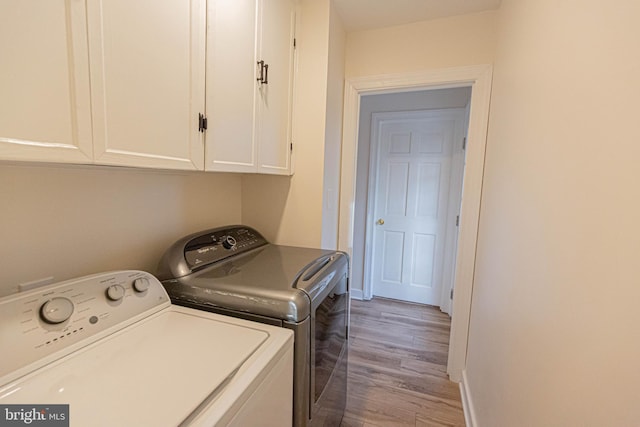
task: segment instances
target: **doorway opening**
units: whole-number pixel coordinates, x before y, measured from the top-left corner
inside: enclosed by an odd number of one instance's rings
[[[363,245],[365,234],[356,218],[356,209],[363,208],[356,200],[359,171],[363,166],[358,160],[359,144],[359,122],[363,97],[369,95],[393,94],[426,90],[467,88],[471,90],[466,147],[464,180],[462,188],[455,267],[453,275],[455,289],[452,306],[452,320],[447,371],[451,380],[461,382],[465,367],[477,236],[489,107],[492,67],[488,65],[479,65],[414,73],[365,77],[347,80],[345,88],[345,105],[343,139],[340,203],[339,248],[349,253],[352,261],[352,296],[362,299],[366,296],[363,285],[364,251],[356,251],[356,245]]]
[[[355,233],[365,237],[354,242],[354,251],[357,259],[364,252],[363,287],[363,298],[367,300],[377,296],[436,306],[446,313],[451,315],[455,259],[468,117],[471,88],[463,87],[389,94],[362,96],[359,122],[358,165],[354,219]]]

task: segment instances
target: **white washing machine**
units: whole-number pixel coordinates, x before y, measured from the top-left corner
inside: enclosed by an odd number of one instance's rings
[[[66,418],[70,426],[274,426],[291,426],[292,415],[293,333],[286,329],[172,305],[161,283],[150,274],[138,271],[118,271],[79,278],[0,299],[0,425],[4,417],[53,416]],[[44,409],[48,405],[57,410],[55,414]]]

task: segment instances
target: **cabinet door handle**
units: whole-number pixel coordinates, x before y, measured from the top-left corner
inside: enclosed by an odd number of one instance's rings
[[[268,84],[268,70],[269,66],[268,64],[264,64],[264,79],[263,84]]]
[[[257,79],[258,82],[263,83],[264,81],[264,62],[262,59],[261,61],[257,61],[257,64],[259,68],[259,76]]]

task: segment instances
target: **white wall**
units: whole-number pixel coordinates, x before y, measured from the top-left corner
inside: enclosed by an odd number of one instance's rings
[[[357,297],[361,297],[363,288],[366,219],[367,211],[370,148],[371,126],[372,114],[377,112],[408,111],[447,108],[465,108],[470,100],[471,88],[454,88],[391,94],[369,95],[363,96],[361,100],[358,139],[356,190],[356,194],[354,210],[354,236],[352,258],[352,269],[351,284],[353,294]]]
[[[384,74],[397,73],[479,64],[489,64],[493,62],[496,33],[497,10],[478,13],[371,30],[349,33],[347,37],[347,54],[345,74],[347,78]]]
[[[467,366],[468,383],[478,426],[630,426],[639,424],[640,346],[640,277],[638,266],[640,255],[640,167],[640,128],[637,124],[640,93],[640,56],[638,52],[640,4],[637,0],[599,1],[503,0],[494,78]]]
[[[274,243],[307,247],[332,246],[331,238],[323,242],[323,225],[327,236],[338,233],[330,230],[337,224],[337,218],[332,220],[333,209],[337,210],[336,195],[325,196],[323,188],[326,180],[328,185],[334,185],[339,169],[339,159],[335,155],[340,133],[342,110],[342,94],[337,94],[342,81],[341,65],[344,36],[340,21],[335,14],[330,0],[301,0],[298,8],[297,43],[297,70],[294,95],[293,137],[295,174],[291,177],[273,177],[257,175],[244,175],[243,180],[243,204],[242,221],[262,232],[268,240]],[[326,211],[322,206],[331,206]]]
[[[116,269],[142,269],[153,273],[163,252],[171,243],[184,235],[209,227],[239,222],[241,217],[240,194],[240,175],[185,172],[170,172],[87,166],[52,166],[2,163],[0,169],[0,296],[16,292],[18,284],[50,276],[59,281],[87,274]]]

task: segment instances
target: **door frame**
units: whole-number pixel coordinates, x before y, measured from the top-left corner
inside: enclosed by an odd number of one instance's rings
[[[379,137],[380,122],[421,118],[436,112],[458,111],[463,115],[462,123],[463,129],[460,137],[465,138],[467,131],[467,120],[464,106],[456,108],[438,108],[406,111],[376,112],[372,113],[371,128],[368,187],[367,192],[367,209],[365,233],[365,246],[363,280],[363,299],[368,300],[373,299],[374,288],[372,280],[374,264],[373,260],[375,239],[374,238],[376,216],[374,216],[377,198],[379,149],[380,144]],[[445,258],[449,255],[453,256],[453,252],[457,246],[457,236],[452,236],[449,232],[455,225],[455,218],[450,215],[446,218],[445,233],[445,242],[443,248],[442,275],[444,279]],[[451,313],[450,304],[443,309],[442,304],[444,292],[448,294],[453,287],[453,277],[440,287],[440,292],[437,298],[441,311]],[[457,162],[462,164],[456,164],[456,159],[454,155],[456,148],[452,145],[451,176],[464,174],[464,159],[458,158]],[[459,188],[450,188],[447,195],[448,214],[452,212],[449,203],[454,197],[458,203],[461,198],[461,184]],[[452,144],[462,144],[462,140],[458,141],[454,140]],[[462,145],[458,148],[463,151]]]
[[[353,256],[353,229],[357,163],[358,131],[361,96],[366,95],[461,87],[472,87],[469,116],[465,171],[463,186],[455,274],[455,289],[447,371],[452,381],[461,382],[462,372],[466,366],[466,358],[478,229],[485,156],[492,77],[492,66],[487,64],[407,73],[368,76],[346,79],[345,84],[342,156],[340,194],[338,248]],[[364,235],[357,238],[364,239]],[[355,262],[363,261],[351,259]]]

